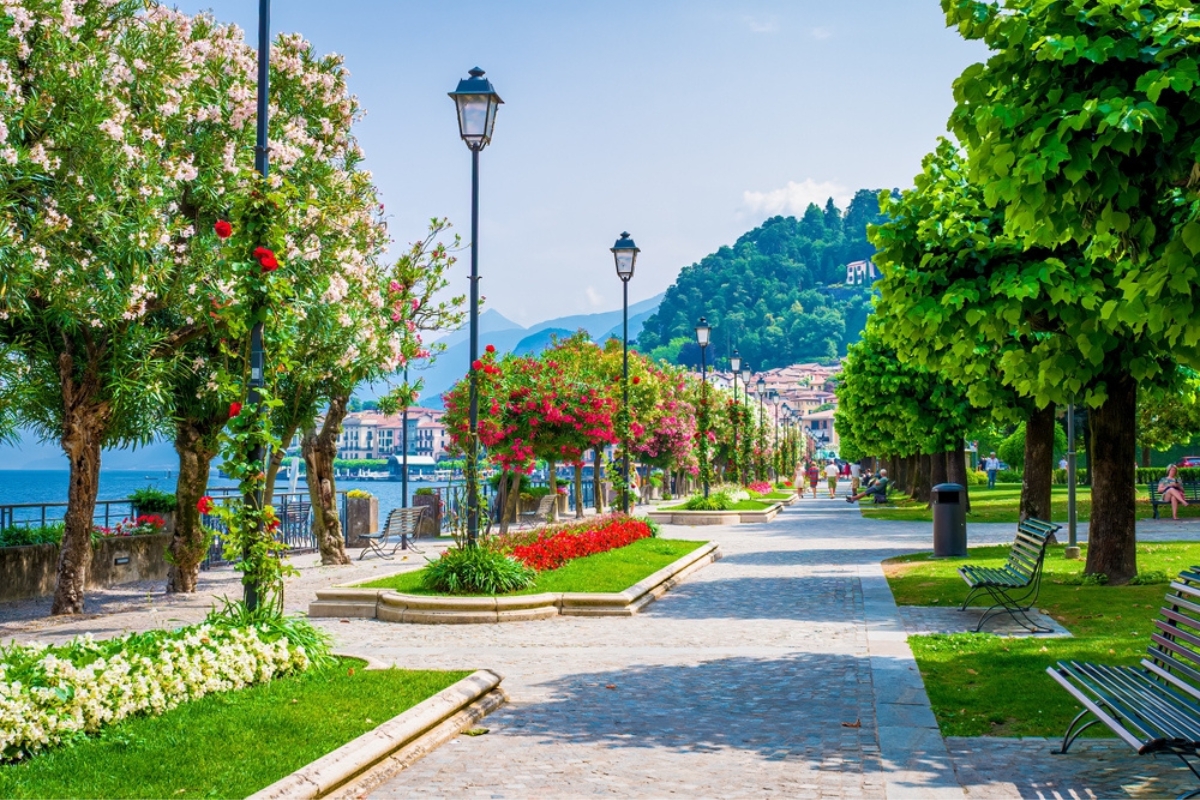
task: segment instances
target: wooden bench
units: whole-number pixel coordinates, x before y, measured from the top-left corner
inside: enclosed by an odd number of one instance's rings
[[[556,493],[550,493],[540,498],[538,505],[535,510],[520,513],[521,524],[536,524],[539,520],[548,523],[552,521],[553,513],[558,496]]]
[[[1020,523],[1006,563],[1003,567],[995,568],[970,565],[962,566],[957,570],[971,589],[959,610],[964,610],[977,594],[987,594],[994,602],[983,614],[975,630],[979,632],[987,619],[1006,612],[1016,621],[1032,632],[1050,632],[1049,628],[1038,625],[1026,614],[1037,600],[1047,542],[1062,526],[1031,518]]]
[[[1150,501],[1152,506],[1153,518],[1159,519],[1159,505],[1170,506],[1170,501],[1162,499],[1162,495],[1157,490],[1158,482],[1152,482],[1148,483]],[[1185,498],[1189,503],[1200,502],[1200,482],[1192,481],[1181,481],[1183,491]]]
[[[1192,566],[1171,583],[1164,606],[1155,622],[1147,657],[1137,666],[1119,666],[1061,661],[1046,671],[1085,708],[1067,727],[1059,754],[1065,754],[1075,739],[1090,726],[1102,722],[1140,754],[1164,752],[1176,755],[1200,778],[1200,773],[1188,758],[1200,757],[1200,566]],[[1200,795],[1199,789],[1182,796],[1189,797]],[[1083,722],[1090,713],[1094,718]]]
[[[416,536],[418,524],[426,508],[425,506],[406,508],[396,508],[389,513],[385,526],[378,534],[360,534],[358,538],[366,543],[359,557],[361,561],[368,552],[373,552],[385,559],[392,559],[398,549],[410,550],[417,553],[423,552],[412,542]],[[385,545],[393,538],[397,539],[390,552],[385,552]]]

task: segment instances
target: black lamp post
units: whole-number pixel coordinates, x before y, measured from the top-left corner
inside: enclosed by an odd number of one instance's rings
[[[409,508],[409,500],[408,483],[409,479],[408,450],[408,436],[409,402],[411,395],[406,398],[403,410],[401,446],[402,452],[402,507]],[[404,369],[404,379],[406,387],[408,386],[408,367],[407,362]]]
[[[630,474],[629,441],[628,437],[630,424],[628,353],[628,284],[633,275],[637,256],[640,251],[627,232],[622,232],[621,236],[610,250],[613,254],[617,273],[622,282],[623,292],[623,402],[624,419],[622,426],[623,478],[625,485],[622,494],[622,512],[628,515],[630,510]]]
[[[711,331],[705,317],[701,317],[695,328],[698,343],[701,350],[702,381],[701,402],[701,454],[703,461],[701,469],[704,497],[708,499],[710,490],[708,477],[707,454],[707,426],[708,422],[706,368],[706,349],[709,343]]]
[[[730,359],[733,378],[734,411],[733,420],[733,455],[734,477],[736,481],[739,477],[739,472],[738,467],[739,463],[738,438],[738,419],[740,415],[740,410],[737,405],[738,395],[737,385],[738,383],[738,373],[741,367],[741,358],[739,353],[736,348]]]
[[[776,394],[773,399],[774,410],[775,414],[773,438],[775,454],[775,470],[776,474],[775,479],[778,481],[782,467],[782,454],[780,442],[779,417],[781,398]]]
[[[746,484],[749,480],[751,445],[751,437],[749,429],[745,437],[745,456],[742,460],[742,483]],[[748,364],[743,364],[741,370],[742,382],[744,389],[744,394],[747,405],[750,391],[750,382],[752,375],[752,370]],[[752,423],[752,417],[747,421]]]
[[[756,383],[757,393],[757,397],[760,408],[759,428],[762,435],[762,441],[765,449],[766,440],[765,425],[765,408],[763,400],[765,392],[765,378],[760,375]],[[760,454],[759,461],[759,480],[765,479],[766,466],[765,465],[765,452]]]
[[[474,547],[477,540],[480,514],[478,490],[478,377],[473,366],[478,357],[478,309],[479,301],[478,280],[478,224],[479,152],[490,143],[498,107],[503,102],[489,81],[484,78],[484,71],[477,67],[469,71],[470,78],[460,80],[455,91],[448,94],[456,104],[460,136],[472,153],[471,250],[469,348],[469,429],[466,459],[467,525],[467,546]]]

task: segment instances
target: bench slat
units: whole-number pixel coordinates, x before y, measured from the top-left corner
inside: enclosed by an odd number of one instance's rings
[[[1127,705],[1137,709],[1134,713],[1149,725],[1157,729],[1156,738],[1195,742],[1200,740],[1200,719],[1197,715],[1200,710],[1169,688],[1164,686],[1133,667],[1119,667],[1104,665],[1089,665],[1095,670],[1098,680],[1103,682],[1107,688],[1120,695]]]
[[[1090,665],[1075,662],[1059,662],[1056,668],[1051,668],[1052,674],[1056,676],[1061,684],[1125,741],[1140,752],[1144,752],[1153,742],[1156,736],[1154,732],[1143,727],[1139,720],[1132,716],[1131,710],[1123,707],[1120,703],[1109,703],[1106,694],[1097,686],[1092,677],[1084,668]],[[1132,727],[1128,727],[1122,721],[1132,722]],[[1105,712],[1102,707],[1111,709]]]

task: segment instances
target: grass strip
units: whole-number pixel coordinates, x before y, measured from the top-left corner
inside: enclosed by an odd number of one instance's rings
[[[1115,586],[1081,585],[1084,560],[1066,561],[1062,546],[1051,546],[1048,550],[1038,607],[1072,632],[1074,638],[1010,638],[970,633],[912,636],[908,640],[921,671],[940,730],[945,736],[1062,736],[1071,719],[1081,710],[1072,697],[1046,674],[1044,669],[1063,659],[1111,664],[1137,664],[1146,651],[1154,620],[1168,590],[1165,584]],[[933,559],[926,553],[885,560],[884,567],[897,604],[958,607],[969,589],[955,570],[966,563],[990,566],[1003,565],[1009,546],[973,547],[966,558]],[[1173,578],[1180,570],[1200,563],[1200,542],[1163,542],[1137,545],[1137,561],[1142,576],[1158,570]],[[1084,736],[1111,736],[1105,726],[1092,726]]]
[[[522,595],[543,593],[582,592],[616,593],[626,589],[705,544],[701,542],[654,538],[645,538],[621,548],[573,560],[559,569],[540,572],[533,586],[511,595]],[[358,588],[383,588],[407,594],[439,595],[423,587],[423,570],[415,570],[355,585]]]
[[[157,716],[130,718],[74,745],[51,750],[25,762],[0,765],[0,798],[173,798],[244,797],[266,787],[471,674],[460,671],[365,670],[361,661],[340,658],[334,666],[280,679],[238,691],[210,695]]]
[[[721,512],[716,512],[701,510],[694,510],[698,513],[719,513],[727,511],[744,511],[748,512],[759,511],[764,511],[775,505],[777,501],[766,501],[747,499],[732,503],[728,509],[722,509]],[[655,511],[693,511],[693,509],[689,509],[684,505],[677,505],[668,507],[658,507]]]
[[[983,486],[974,486],[969,489],[971,509],[966,518],[972,522],[1018,522],[1021,484],[998,484],[993,490]],[[894,506],[873,506],[866,502],[859,504],[864,518],[901,521],[932,521],[932,509],[923,502],[905,497],[893,497]],[[1053,486],[1052,491],[1052,519],[1061,521],[1067,518],[1067,486]],[[1090,520],[1091,499],[1089,487],[1079,487],[1077,491],[1077,511],[1080,522]],[[1152,519],[1153,512],[1145,485],[1138,486],[1136,514],[1138,519]],[[1179,508],[1180,519],[1200,519],[1200,503]],[[1171,511],[1168,507],[1160,507],[1160,518],[1171,520]]]

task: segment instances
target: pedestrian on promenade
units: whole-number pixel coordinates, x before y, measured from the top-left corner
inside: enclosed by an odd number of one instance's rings
[[[830,499],[835,498],[840,470],[835,462],[830,461],[825,469],[825,474],[827,478]]]
[[[867,496],[874,496],[878,502],[886,501],[889,482],[886,469],[880,469],[878,479],[869,482],[866,488],[862,492],[849,495],[845,500],[849,503],[853,503]]]
[[[983,464],[987,474],[988,482],[988,488],[995,488],[997,471],[1000,469],[1000,462],[993,450],[988,458],[984,459]]]
[[[820,471],[815,462],[810,461],[806,471],[807,478],[811,489],[813,498],[817,499],[817,489],[820,478]]]
[[[850,494],[853,495],[858,492],[861,484],[860,481],[860,477],[857,471],[852,471],[850,478]]]

